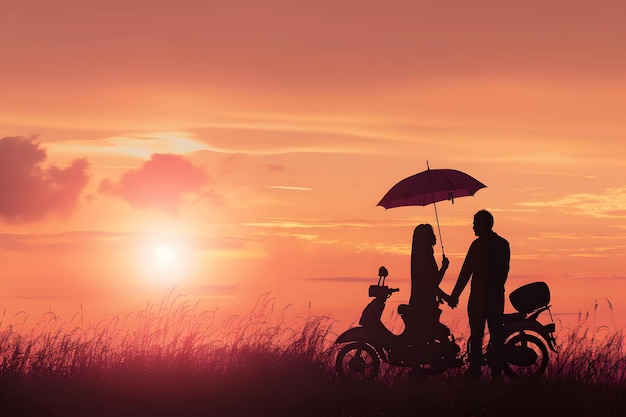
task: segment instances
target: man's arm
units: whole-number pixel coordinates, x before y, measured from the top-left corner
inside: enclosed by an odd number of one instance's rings
[[[503,276],[504,280],[502,284],[504,285],[508,276],[508,274],[510,270],[510,258],[511,254],[509,242],[503,238],[504,242],[504,252],[505,260],[506,262],[504,267]]]
[[[469,249],[458,277],[457,281],[453,290],[451,294],[449,303],[450,307],[455,308],[458,304],[458,300],[460,295],[466,286],[473,272],[473,252],[474,244],[472,244]]]

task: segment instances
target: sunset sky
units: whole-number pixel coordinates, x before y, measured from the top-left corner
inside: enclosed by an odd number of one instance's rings
[[[617,326],[626,325],[626,35],[626,7],[620,2],[514,2],[322,1],[92,0],[26,0],[0,3],[0,258],[2,266],[0,309],[37,316],[50,309],[66,320],[81,309],[93,319],[127,313],[167,294],[172,288],[209,308],[222,308],[225,314],[247,312],[265,291],[298,313],[329,314],[346,326],[358,318],[380,265],[389,268],[388,284],[402,289],[389,303],[408,302],[410,241],[415,224],[435,222],[433,206],[386,209],[375,206],[391,185],[427,167],[460,169],[488,185],[473,196],[437,204],[445,252],[452,263],[441,287],[451,291],[473,234],[472,215],[486,207],[496,216],[494,230],[509,240],[513,255],[508,288],[543,279],[551,286],[555,316],[566,321],[593,309],[595,299],[606,323],[613,325],[606,299],[611,301]],[[444,307],[444,319],[465,314],[467,290],[455,312]]]

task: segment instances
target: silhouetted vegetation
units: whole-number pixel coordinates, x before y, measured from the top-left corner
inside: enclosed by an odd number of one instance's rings
[[[534,381],[505,381],[501,384],[464,382],[459,370],[408,384],[406,371],[385,367],[380,379],[370,384],[354,384],[337,378],[334,371],[333,318],[316,316],[286,319],[286,309],[276,309],[276,301],[264,295],[248,314],[217,323],[215,312],[205,310],[183,298],[168,298],[159,307],[148,305],[139,312],[92,325],[85,325],[79,313],[68,323],[63,323],[50,312],[29,329],[21,315],[3,319],[0,325],[0,416],[11,416],[317,416],[613,416],[626,414],[626,360],[622,330],[590,327],[586,320],[579,320],[576,326],[559,331],[560,352],[552,356],[545,377]]]

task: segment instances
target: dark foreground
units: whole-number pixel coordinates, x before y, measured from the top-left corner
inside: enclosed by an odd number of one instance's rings
[[[187,370],[154,372],[134,370],[118,372],[106,378],[84,378],[35,380],[27,383],[4,376],[1,389],[2,416],[235,416],[373,416],[521,416],[626,416],[626,392],[625,387],[589,385],[572,380],[564,381],[545,379],[524,383],[508,381],[496,385],[487,381],[469,384],[458,378],[446,378],[409,384],[403,381],[393,385],[382,383],[357,385],[334,379],[329,379],[314,369],[258,369],[223,375],[195,374]]]
[[[335,355],[333,321],[325,317],[302,317],[286,322],[282,311],[275,312],[272,299],[262,298],[249,315],[232,318],[217,326],[213,312],[202,311],[185,301],[172,300],[157,309],[150,306],[130,317],[83,327],[82,322],[58,323],[55,316],[45,317],[28,331],[19,323],[0,321],[0,417],[55,417],[231,416],[360,417],[408,416],[579,417],[626,416],[626,361],[623,332],[618,329],[598,337],[584,322],[571,329],[562,329],[558,337],[560,352],[552,355],[545,376],[537,380],[469,383],[462,378],[461,370],[409,383],[404,371],[386,367],[374,383],[358,384],[339,379],[333,369]]]

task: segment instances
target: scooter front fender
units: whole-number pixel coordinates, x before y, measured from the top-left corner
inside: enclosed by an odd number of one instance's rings
[[[376,337],[373,337],[372,330],[361,326],[352,328],[339,335],[335,343],[338,344],[352,342],[362,343],[371,346],[378,354],[383,361],[389,362],[385,349],[381,348],[384,344]]]
[[[395,338],[397,337],[384,328],[371,328],[369,327],[359,326],[357,327],[351,328],[339,335],[335,343],[338,344],[350,342],[360,342],[372,346],[377,352],[383,361],[388,362],[388,359],[385,347],[391,346]]]

